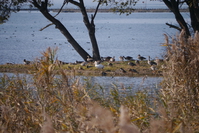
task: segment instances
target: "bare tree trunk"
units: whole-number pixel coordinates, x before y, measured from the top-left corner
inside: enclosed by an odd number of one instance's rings
[[[191,21],[191,25],[194,31],[194,32],[199,31],[199,10],[198,1],[196,0],[192,0],[194,1],[187,1],[187,5],[189,6],[189,9]]]
[[[91,22],[89,20],[86,9],[85,8],[83,0],[80,0],[80,5],[79,7],[81,11],[83,18],[84,23],[88,30],[90,39],[91,41],[92,46],[93,58],[95,60],[100,60],[100,55],[98,45],[95,34],[95,28],[94,19],[97,12],[98,8],[100,4],[100,0],[96,9],[96,11],[94,15],[92,15]]]
[[[68,41],[74,48],[85,61],[87,61],[87,57],[90,56],[76,41],[64,26],[59,20],[55,19],[55,17],[54,17],[50,14],[48,12],[47,8],[48,0],[45,0],[45,2],[43,2],[42,1],[41,6],[35,1],[37,0],[33,0],[33,2],[32,2],[34,6],[38,8],[43,15],[50,21],[54,24],[55,24],[56,28],[58,28],[62,34],[66,37]]]
[[[182,29],[184,29],[187,36],[190,36],[190,32],[186,22],[185,21],[183,17],[180,12],[179,7],[179,2],[181,1],[177,0],[163,0],[163,1],[170,10],[174,13],[176,21],[177,21],[181,28]]]

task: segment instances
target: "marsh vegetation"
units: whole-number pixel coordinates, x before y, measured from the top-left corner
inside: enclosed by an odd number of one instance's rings
[[[186,39],[183,31],[181,34],[170,41],[166,35],[165,45],[167,48],[167,55],[168,59],[164,70],[163,71],[163,80],[161,83],[162,88],[151,94],[145,91],[140,91],[133,93],[124,89],[122,91],[117,88],[112,87],[108,92],[104,90],[103,86],[94,86],[88,81],[83,84],[75,77],[75,73],[69,72],[62,67],[58,67],[56,64],[52,63],[52,52],[43,52],[43,58],[39,59],[39,63],[37,64],[32,72],[33,80],[27,82],[27,78],[19,76],[14,77],[10,77],[6,75],[2,76],[0,82],[0,109],[1,113],[0,120],[0,128],[1,132],[16,132],[20,133],[25,132],[42,132],[47,133],[64,132],[79,133],[77,132],[102,133],[117,133],[115,132],[125,133],[195,133],[199,132],[199,125],[198,121],[199,117],[198,82],[199,78],[198,70],[199,60],[198,56],[199,50],[199,35],[197,32],[193,38]],[[105,96],[104,91],[109,94]],[[56,76],[58,74],[61,76]]]

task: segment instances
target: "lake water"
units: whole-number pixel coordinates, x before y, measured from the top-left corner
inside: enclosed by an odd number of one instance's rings
[[[177,31],[165,25],[166,22],[174,24],[177,24],[174,17],[172,13],[168,12],[158,13],[153,13],[133,13],[129,16],[116,14],[117,13],[98,13],[96,17],[95,23],[96,27],[96,36],[98,43],[101,56],[115,56],[117,61],[119,56],[132,56],[136,59],[138,54],[148,57],[149,55],[153,58],[157,57],[161,57],[164,51],[164,47],[160,45],[164,42],[164,34],[175,35]],[[46,29],[42,31],[38,30],[51,23],[47,19],[42,16],[42,14],[36,11],[29,12],[25,11],[20,12],[12,14],[8,22],[0,25],[0,64],[4,64],[8,62],[13,63],[23,63],[23,59],[32,60],[36,58],[41,56],[41,52],[50,47],[57,47],[59,48],[57,56],[59,60],[67,62],[74,62],[77,60],[82,60],[82,59],[67,41],[65,37],[53,26],[51,26]],[[62,22],[71,33],[80,45],[90,54],[92,53],[90,40],[89,39],[86,28],[83,23],[81,13],[61,13],[57,18]],[[189,21],[188,17],[188,13],[183,13],[187,21]]]
[[[117,77],[98,76],[86,76],[88,77],[82,76],[78,76],[74,77],[70,77],[71,82],[73,82],[78,79],[82,85],[90,84],[88,85],[89,87],[87,88],[95,88],[100,90],[101,86],[106,92],[103,93],[108,93],[110,89],[116,89],[120,91],[121,92],[126,92],[133,93],[142,90],[144,90],[152,94],[153,93],[157,92],[155,91],[161,88],[160,83],[162,81],[162,77],[150,77],[146,76],[142,77],[123,77],[115,76]],[[5,73],[0,73],[0,79],[6,75],[11,78],[14,79],[17,77],[23,77],[23,79],[26,79],[31,85],[32,81],[32,75],[27,74],[23,74]],[[56,78],[60,78],[58,75]],[[1,87],[1,82],[0,85]],[[4,81],[3,79],[2,81]]]

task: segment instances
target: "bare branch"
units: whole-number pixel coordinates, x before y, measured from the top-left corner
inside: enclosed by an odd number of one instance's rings
[[[66,3],[68,3],[68,0],[65,0],[62,5],[58,12],[54,17],[58,16],[59,14],[62,10]]]
[[[180,31],[182,30],[182,29],[174,25],[167,23],[165,24],[167,25],[171,28],[174,28]]]
[[[93,16],[93,20],[94,19],[98,11],[100,5],[102,1],[103,0],[99,0],[99,1],[94,14]]]
[[[46,26],[40,29],[39,31],[41,31],[54,24],[52,23],[50,24],[49,24]]]

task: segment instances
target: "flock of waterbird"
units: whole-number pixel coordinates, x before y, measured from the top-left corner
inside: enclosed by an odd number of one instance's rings
[[[114,63],[112,62],[115,62],[115,56],[111,57],[109,56],[105,57],[101,57],[101,60],[96,61],[92,58],[89,56],[87,56],[87,61],[77,61],[74,63],[68,63],[58,60],[55,61],[55,63],[60,65],[67,64],[73,64],[71,65],[80,64],[82,66],[86,66],[88,68],[93,66],[89,66],[88,64],[92,64],[92,62],[97,69],[103,69],[105,67],[102,63],[101,65],[102,62],[107,62],[107,66],[113,66]],[[119,57],[119,61],[123,62],[124,61],[128,61],[128,65],[133,67],[134,66],[139,66],[141,61],[147,60],[148,65],[149,65],[151,70],[153,71],[157,70],[157,67],[159,63],[165,61],[162,59],[156,58],[155,60],[151,60],[151,58],[152,57],[148,56],[148,60],[144,57],[139,54],[137,57],[137,60],[130,56],[121,56]],[[32,62],[25,59],[24,60],[24,64],[27,65],[31,64]],[[134,73],[139,73],[134,69],[130,69],[127,71]],[[120,72],[125,73],[126,73],[126,69],[125,71],[123,68],[119,68]],[[80,69],[82,69],[81,66]]]

